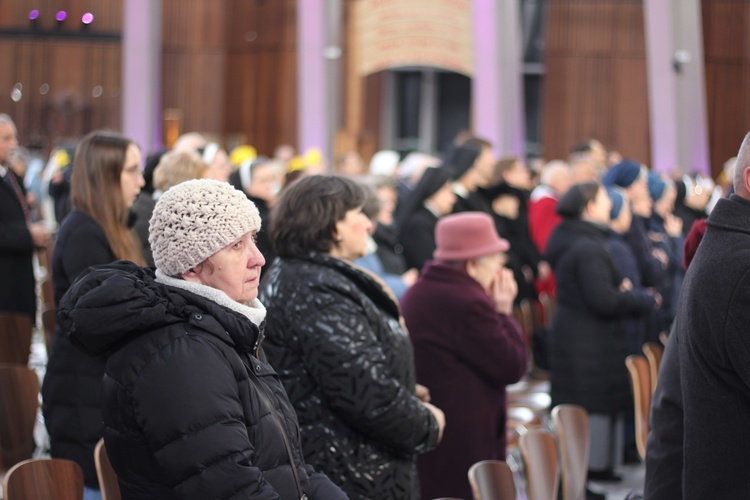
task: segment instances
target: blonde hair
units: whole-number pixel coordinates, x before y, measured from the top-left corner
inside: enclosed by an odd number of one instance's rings
[[[198,179],[203,177],[208,167],[197,153],[190,151],[173,151],[164,155],[160,160],[153,174],[153,187],[162,191],[166,191],[170,188],[187,180]]]

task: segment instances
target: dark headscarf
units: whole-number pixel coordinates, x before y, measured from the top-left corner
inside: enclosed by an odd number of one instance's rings
[[[588,203],[594,199],[600,187],[598,183],[592,181],[574,184],[559,200],[555,210],[558,215],[566,218],[579,219]]]
[[[605,186],[610,186],[614,185],[627,188],[637,179],[641,172],[641,165],[631,160],[624,160],[610,168],[603,177],[602,182]]]
[[[443,165],[453,172],[453,179],[460,179],[473,165],[476,159],[481,154],[481,147],[472,143],[457,147],[448,152],[445,158]]]
[[[455,178],[454,173],[448,167],[431,167],[426,169],[420,180],[413,190],[403,202],[404,208],[399,214],[397,221],[398,228],[402,228],[418,208],[422,206],[424,202],[434,194],[449,181]]]

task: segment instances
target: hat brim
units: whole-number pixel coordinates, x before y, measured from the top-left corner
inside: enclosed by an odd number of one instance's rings
[[[510,245],[508,241],[502,238],[501,237],[486,245],[469,249],[453,250],[439,248],[434,251],[433,258],[437,260],[448,261],[458,261],[481,257],[501,252],[505,252],[510,249]]]

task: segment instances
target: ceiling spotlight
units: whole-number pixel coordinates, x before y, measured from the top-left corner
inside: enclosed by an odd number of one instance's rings
[[[65,11],[58,11],[56,14],[55,18],[57,22],[62,23],[67,17],[67,12]]]
[[[84,13],[81,19],[81,22],[85,25],[90,25],[94,20],[94,16],[91,12],[87,12],[85,13]]]
[[[35,9],[30,11],[29,10],[28,17],[31,25],[31,29],[36,29],[38,24],[38,21],[40,14],[39,10]]]

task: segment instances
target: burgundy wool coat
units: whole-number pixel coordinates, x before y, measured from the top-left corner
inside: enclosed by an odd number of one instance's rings
[[[404,317],[413,343],[418,382],[430,390],[431,402],[444,411],[447,425],[438,448],[418,457],[418,469],[423,499],[445,497],[472,498],[471,489],[467,477],[468,468],[477,461],[489,459],[504,460],[506,455],[506,385],[517,382],[526,371],[528,356],[520,328],[512,317],[497,313],[493,302],[480,285],[463,271],[432,261],[426,265],[419,279],[407,292],[401,302]]]

